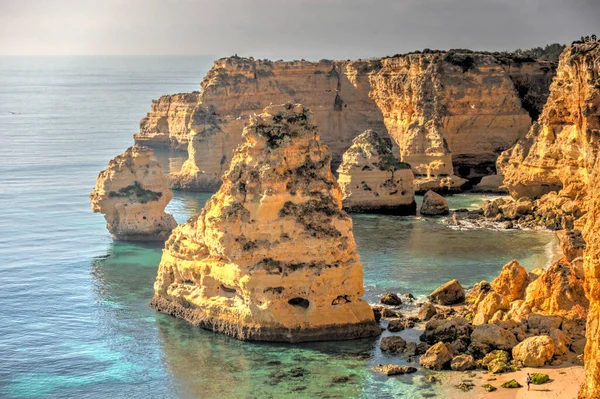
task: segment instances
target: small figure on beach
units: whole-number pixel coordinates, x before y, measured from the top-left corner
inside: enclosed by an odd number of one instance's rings
[[[527,389],[529,392],[530,387],[531,377],[529,373],[527,373],[526,380]]]

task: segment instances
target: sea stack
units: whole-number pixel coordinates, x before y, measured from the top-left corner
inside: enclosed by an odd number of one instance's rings
[[[168,187],[167,179],[162,170],[151,149],[141,146],[133,146],[109,162],[107,169],[100,172],[96,182],[96,186],[90,195],[92,210],[103,214],[107,223],[107,228],[116,240],[143,241],[165,241],[177,224],[172,215],[165,213],[165,208],[173,196]]]
[[[326,145],[321,142],[317,127],[312,124],[310,111],[301,105],[286,104],[268,107],[244,128],[242,145],[237,148],[219,191],[209,200],[199,216],[176,228],[165,246],[154,288],[156,293],[150,305],[158,310],[186,320],[195,325],[232,336],[239,339],[290,342],[349,339],[376,335],[380,333],[370,306],[363,299],[363,274],[352,231],[352,220],[342,209],[341,191],[330,169],[331,155]]]
[[[343,155],[342,163],[338,169],[338,179],[343,195],[343,209],[349,212],[383,213],[401,215],[414,215],[416,211],[416,203],[414,197],[414,176],[409,164],[401,162],[393,155],[391,142],[385,140],[372,130],[366,130],[352,141],[352,145]]]

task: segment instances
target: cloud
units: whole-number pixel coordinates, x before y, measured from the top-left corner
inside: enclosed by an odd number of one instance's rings
[[[555,42],[567,43],[585,34],[600,33],[600,2],[593,0],[217,0],[210,1],[175,0],[0,0],[0,54],[191,54],[229,55],[235,53],[273,58],[354,58],[386,55],[425,48],[467,48],[493,50],[524,48]]]

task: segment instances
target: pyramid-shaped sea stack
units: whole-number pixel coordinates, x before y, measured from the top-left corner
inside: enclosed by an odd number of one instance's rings
[[[301,105],[287,104],[267,107],[262,114],[254,117],[243,133],[244,142],[235,152],[229,171],[224,175],[222,187],[207,203],[199,216],[178,227],[167,242],[158,272],[152,306],[161,311],[184,319],[196,325],[233,336],[239,339],[294,342],[324,340],[350,339],[376,335],[380,333],[368,304],[363,299],[363,274],[352,231],[352,219],[342,210],[341,191],[330,169],[330,151],[320,140],[317,127],[312,124],[310,111]]]

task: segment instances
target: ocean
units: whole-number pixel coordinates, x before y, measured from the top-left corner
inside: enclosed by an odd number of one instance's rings
[[[200,80],[212,65],[212,57],[0,57],[0,398],[342,398],[423,398],[436,396],[440,388],[425,381],[423,372],[390,378],[370,371],[376,363],[406,363],[405,359],[380,353],[376,339],[291,345],[243,342],[189,326],[186,322],[157,313],[148,306],[161,253],[161,245],[114,242],[106,230],[103,216],[91,212],[88,196],[98,173],[115,156],[133,144],[132,136],[153,100],[164,94],[198,90]],[[534,231],[455,230],[438,219],[368,215],[354,215],[354,233],[364,267],[366,299],[374,304],[385,291],[426,295],[442,283],[457,277],[465,287],[497,275],[503,265],[515,257],[529,269],[546,266],[556,255],[556,243],[553,233]],[[168,208],[180,224],[200,210],[210,193],[176,193]],[[474,207],[484,199],[482,195],[463,194],[448,197],[451,208]],[[331,382],[337,376],[349,377],[345,383]],[[403,336],[418,340],[409,330]]]

